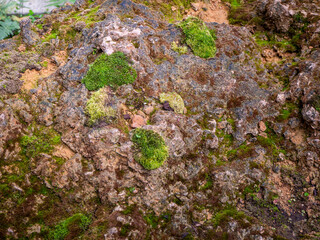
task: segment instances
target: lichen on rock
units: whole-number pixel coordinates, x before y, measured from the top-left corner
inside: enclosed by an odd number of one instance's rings
[[[170,92],[166,93],[161,93],[160,96],[160,102],[163,103],[167,101],[172,109],[177,113],[183,114],[184,112],[185,107],[184,102],[181,96],[175,92]]]
[[[111,119],[116,117],[117,113],[116,109],[108,105],[110,102],[110,98],[108,94],[108,90],[106,88],[102,88],[97,91],[93,93],[92,94],[86,105],[86,111],[90,117],[89,123],[92,124],[99,120],[103,119],[107,120],[111,120]]]

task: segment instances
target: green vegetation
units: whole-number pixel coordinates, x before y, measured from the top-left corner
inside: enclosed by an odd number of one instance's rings
[[[215,39],[216,38],[214,32],[209,30],[205,23],[199,19],[194,17],[190,17],[180,23],[179,24],[186,37],[185,40],[186,44],[191,48],[194,54],[200,57],[205,58],[210,58],[214,57],[216,52]]]
[[[317,96],[312,102],[313,107],[319,112],[320,112],[320,96]]]
[[[245,142],[238,147],[238,148],[230,150],[227,152],[227,156],[229,160],[231,160],[235,158],[243,159],[244,158],[252,156],[252,153],[254,149],[253,145],[247,145],[247,143]]]
[[[116,117],[116,110],[111,107],[112,106],[107,106],[108,102],[108,95],[106,91],[106,89],[102,88],[101,89],[93,93],[90,98],[87,102],[86,107],[86,109],[87,115],[88,113],[90,117],[89,122],[90,124],[94,124],[97,120],[105,118],[107,120],[109,120]]]
[[[160,102],[163,103],[167,101],[172,109],[177,113],[181,113],[182,114],[184,113],[184,109],[185,107],[184,102],[181,96],[175,92],[170,92],[166,93],[161,93],[160,96]]]
[[[286,103],[284,106],[284,107],[281,111],[280,115],[277,118],[278,121],[283,121],[288,119],[292,114],[295,110],[299,109],[298,106],[292,103]]]
[[[160,2],[151,0],[152,1],[142,0],[134,0],[134,2],[142,3],[143,4],[147,6],[152,8],[157,11],[161,11],[164,15],[167,21],[171,22],[169,23],[174,23],[175,21],[180,20],[183,18],[185,10],[191,8],[191,3],[195,1],[191,0],[169,0],[164,2]]]
[[[176,43],[175,41],[171,43],[171,49],[176,52],[180,54],[178,55],[182,55],[187,53],[187,46],[179,46],[177,42]]]
[[[168,149],[162,137],[157,133],[151,130],[147,130],[138,128],[133,131],[132,139],[136,151],[134,156],[135,160],[139,163],[146,169],[150,170],[158,168],[162,165],[169,155],[168,153]]]
[[[246,220],[250,222],[251,220],[252,219],[248,216],[246,216],[244,212],[240,211],[238,211],[235,207],[231,206],[229,206],[224,209],[221,210],[215,214],[212,220],[214,226],[216,226],[216,227],[225,223],[229,221],[229,218],[232,218],[238,221],[242,224],[246,224]]]
[[[124,236],[123,237],[127,236],[131,228],[130,224],[126,224],[122,225],[122,226],[120,230],[120,236]]]
[[[279,41],[277,37],[276,39],[276,35],[270,33],[264,32],[259,32],[257,31],[254,35],[256,43],[260,46],[263,47],[267,47],[271,48],[275,46],[285,51],[286,52],[295,52],[297,49],[295,45],[289,40],[283,40]]]
[[[90,67],[90,68],[83,80],[83,84],[84,83],[88,90],[96,90],[103,87],[107,85],[115,88],[122,85],[126,84],[130,84],[134,82],[137,77],[136,71],[129,65],[128,60],[124,53],[120,52],[116,52],[108,56],[108,55],[104,54],[100,55]]]
[[[33,131],[35,132],[31,135],[26,135],[22,136],[20,142],[21,150],[21,154],[26,157],[29,158],[35,157],[39,155],[41,153],[49,153],[54,149],[54,145],[56,145],[60,143],[60,135],[53,130],[49,130],[44,128],[45,127],[41,127]]]
[[[170,213],[164,213],[159,216],[156,216],[154,212],[152,212],[147,214],[143,217],[147,224],[151,226],[152,228],[156,228],[160,225],[161,226],[166,226],[170,221],[171,217]]]
[[[17,17],[8,15],[12,10],[18,7],[18,3],[14,1],[6,0],[0,0],[0,40],[10,37],[18,33],[20,29]]]
[[[79,235],[79,233],[83,232],[88,229],[88,228],[91,223],[91,218],[81,213],[78,213],[62,221],[57,225],[54,228],[49,234],[49,239],[60,240],[62,240],[66,238],[71,231]]]

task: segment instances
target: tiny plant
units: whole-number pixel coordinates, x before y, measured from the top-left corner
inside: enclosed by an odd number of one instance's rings
[[[168,149],[162,137],[157,133],[151,130],[142,129],[138,128],[133,131],[132,140],[134,144],[135,152],[134,156],[135,160],[139,163],[146,169],[150,170],[158,168],[163,165],[164,161],[166,160],[169,155],[168,153]]]
[[[100,55],[90,67],[90,68],[83,80],[83,84],[84,83],[88,90],[97,90],[107,85],[115,88],[122,85],[126,84],[130,84],[134,82],[137,77],[137,74],[134,68],[129,65],[128,60],[124,53],[120,52],[116,52],[108,56],[108,55],[104,54]]]
[[[0,40],[10,37],[18,33],[20,29],[18,21],[17,22],[18,18],[15,16],[9,16],[9,14],[14,8],[18,8],[18,6],[17,2],[8,0],[0,0]]]
[[[195,17],[190,17],[180,23],[179,25],[184,33],[186,38],[185,39],[186,44],[191,48],[194,54],[200,57],[205,58],[211,58],[215,56],[216,51],[215,38],[216,38],[214,32],[209,30],[209,29],[205,24],[204,22],[199,19]]]

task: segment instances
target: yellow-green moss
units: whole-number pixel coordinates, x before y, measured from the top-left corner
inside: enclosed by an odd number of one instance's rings
[[[175,41],[171,43],[171,46],[172,50],[180,54],[181,55],[186,54],[187,52],[187,46],[180,46],[176,43],[178,42],[175,42]]]
[[[103,88],[93,93],[90,98],[87,102],[86,107],[86,111],[90,117],[89,123],[92,124],[96,122],[98,120],[104,118],[107,120],[111,118],[116,117],[116,110],[111,107],[106,105],[108,100],[108,94],[106,93],[106,89]]]
[[[166,101],[168,101],[170,106],[175,112],[183,114],[182,113],[184,112],[184,108],[185,108],[184,102],[181,96],[175,92],[169,92],[167,93],[161,93],[160,96],[160,102],[162,103]]]

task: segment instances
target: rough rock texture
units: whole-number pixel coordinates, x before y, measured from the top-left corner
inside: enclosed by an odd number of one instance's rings
[[[79,0],[73,5],[65,5],[33,23],[28,18],[21,21],[21,35],[0,42],[0,164],[0,239],[49,239],[61,229],[56,226],[63,221],[70,222],[65,239],[317,239],[319,235],[320,204],[319,200],[320,182],[319,166],[320,140],[320,65],[318,5],[311,1],[286,1],[260,0],[250,4],[250,17],[259,15],[265,22],[260,27],[279,33],[290,32],[293,26],[300,26],[299,36],[307,36],[304,40],[294,42],[294,37],[288,34],[297,49],[287,53],[277,45],[258,45],[251,28],[215,23],[205,23],[215,32],[217,52],[215,58],[203,59],[195,56],[189,48],[186,54],[180,54],[171,49],[172,41],[184,45],[184,35],[177,25],[167,23],[165,15],[143,5],[126,0],[89,1]],[[116,119],[107,122],[102,119],[90,124],[85,105],[92,94],[81,81],[91,65],[101,53],[110,54],[117,51],[123,51],[137,72],[137,80],[132,84],[109,90],[113,100],[108,104],[118,110]],[[132,130],[137,127],[152,130],[160,134],[169,148],[169,157],[160,168],[149,171],[136,162],[133,155]],[[160,103],[160,93],[176,92],[183,98],[186,109],[183,113],[175,113],[170,107]],[[79,212],[89,219],[87,224],[72,220]],[[36,79],[21,77],[28,70],[38,74]],[[245,0],[239,11],[247,6]],[[44,70],[50,74],[41,75]]]

